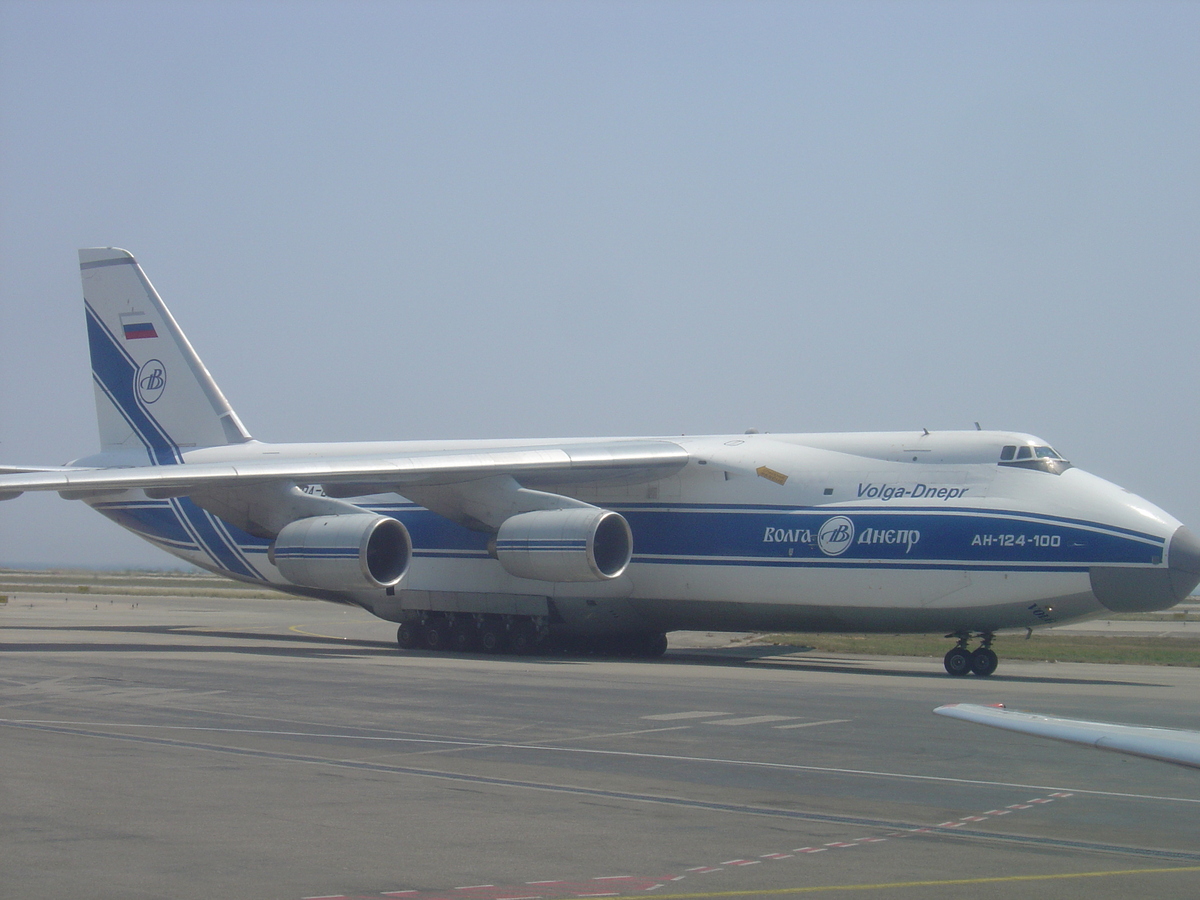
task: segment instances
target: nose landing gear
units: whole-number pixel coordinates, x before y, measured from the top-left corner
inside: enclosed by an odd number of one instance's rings
[[[990,632],[982,632],[978,636],[981,640],[980,646],[975,651],[969,651],[966,646],[973,636],[970,632],[958,632],[945,636],[957,638],[957,644],[944,656],[944,665],[947,673],[953,676],[965,676],[969,671],[983,678],[994,673],[998,665],[998,655],[990,648],[995,635]]]

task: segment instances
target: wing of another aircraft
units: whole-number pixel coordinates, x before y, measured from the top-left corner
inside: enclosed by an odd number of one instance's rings
[[[997,707],[968,704],[949,704],[934,709],[936,714],[971,722],[1126,754],[1140,756],[1200,769],[1200,732],[1144,726],[1137,726],[1055,717]]]

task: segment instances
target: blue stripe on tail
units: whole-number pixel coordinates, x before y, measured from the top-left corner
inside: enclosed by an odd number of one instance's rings
[[[137,365],[106,327],[90,305],[85,302],[89,344],[93,376],[95,380],[146,448],[151,460],[158,465],[167,465],[182,462],[178,447],[154,417],[144,408],[136,388]]]

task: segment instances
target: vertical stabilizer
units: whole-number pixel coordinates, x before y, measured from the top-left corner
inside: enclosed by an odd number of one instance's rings
[[[79,254],[101,445],[105,452],[144,450],[153,464],[171,464],[181,460],[181,453],[193,448],[246,442],[251,438],[132,254],[118,248],[80,249]]]

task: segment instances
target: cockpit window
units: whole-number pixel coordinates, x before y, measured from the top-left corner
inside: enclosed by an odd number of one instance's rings
[[[1002,448],[998,465],[1017,468],[1035,469],[1055,474],[1060,474],[1067,469],[1072,467],[1070,462],[1066,460],[1051,447],[1044,445],[1035,446],[1025,445],[1007,445]]]

